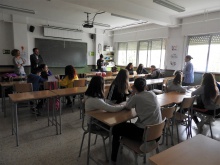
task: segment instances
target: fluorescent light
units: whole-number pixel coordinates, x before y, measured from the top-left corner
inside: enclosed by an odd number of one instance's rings
[[[133,18],[132,18],[125,16],[120,15],[112,13],[111,12],[111,16],[113,16],[127,19],[137,21],[141,21],[141,20]]]
[[[167,0],[153,0],[153,2],[168,8],[174,10],[178,12],[184,12],[185,10],[185,8],[174,3]]]
[[[21,12],[32,14],[35,14],[35,12],[36,11],[32,10],[21,8],[11,6],[0,4],[0,8],[10,10]]]
[[[84,32],[82,30],[78,29],[73,29],[61,27],[53,26],[43,25],[44,28],[47,28],[61,30],[69,31],[80,32]]]

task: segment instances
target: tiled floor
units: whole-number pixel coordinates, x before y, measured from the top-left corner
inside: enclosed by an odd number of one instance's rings
[[[13,165],[17,164],[26,165],[43,165],[47,164],[60,165],[64,164],[67,165],[86,165],[87,145],[88,140],[86,136],[84,145],[80,159],[78,156],[79,150],[83,133],[81,126],[81,122],[82,122],[79,118],[79,109],[75,108],[73,113],[70,107],[63,110],[62,119],[62,135],[56,135],[55,128],[54,126],[47,127],[47,118],[45,113],[42,117],[38,117],[38,121],[35,121],[34,115],[30,113],[29,109],[20,109],[18,114],[19,118],[19,139],[20,143],[19,147],[16,147],[15,136],[11,134],[11,121],[10,106],[7,100],[7,108],[8,112],[6,118],[3,117],[3,113],[0,111],[0,165]],[[103,144],[101,138],[98,138],[96,145],[93,145],[91,149],[93,157],[97,160],[101,159],[103,160],[106,158],[104,157]],[[134,164],[134,158],[131,152],[125,149],[118,159],[118,164],[123,165],[130,165]],[[214,122],[213,128],[214,136],[215,140],[220,140],[220,120]],[[180,127],[180,136],[181,140],[186,140],[185,131],[181,125]],[[209,136],[210,136],[209,126],[204,126],[203,134]],[[170,146],[160,145],[160,152],[170,147]],[[196,126],[193,126],[193,137],[197,132]],[[139,157],[139,164],[143,164],[143,159]],[[174,136],[175,143],[176,145],[176,133]],[[96,164],[90,160],[91,165]],[[94,142],[94,136],[91,141]],[[154,152],[149,155],[155,154]]]

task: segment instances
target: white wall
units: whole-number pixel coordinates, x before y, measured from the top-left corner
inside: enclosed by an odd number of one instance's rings
[[[4,49],[7,50],[12,50],[14,48],[13,35],[13,28],[11,23],[0,21],[0,65],[12,65],[12,55],[10,54],[3,54],[2,50]]]

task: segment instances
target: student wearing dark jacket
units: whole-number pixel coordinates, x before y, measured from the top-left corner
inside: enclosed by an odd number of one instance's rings
[[[138,75],[139,74],[148,74],[147,70],[144,68],[143,64],[139,64],[139,65],[136,71]]]
[[[27,81],[28,83],[32,83],[33,91],[38,91],[44,89],[42,88],[41,87],[42,83],[46,81],[46,79],[44,79],[40,76],[41,74],[41,68],[37,68],[32,72],[34,73],[32,73],[27,76]],[[39,108],[41,108],[43,104],[43,100],[40,100],[37,105],[36,108],[31,109],[34,111],[32,112],[36,112],[39,116],[40,115]]]
[[[41,69],[41,77],[47,80],[48,80],[48,76],[51,76],[52,74],[53,73],[49,70],[47,65],[46,64],[42,64],[39,66]]]

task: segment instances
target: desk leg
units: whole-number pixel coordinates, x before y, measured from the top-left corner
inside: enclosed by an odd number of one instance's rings
[[[59,107],[59,117],[60,131],[60,135],[62,133],[62,129],[61,124],[62,120],[61,122],[61,110],[62,112],[61,103],[61,96],[59,99],[60,104]]]
[[[50,126],[50,116],[49,103],[50,99],[48,97],[47,100],[47,105],[48,117],[48,126]]]
[[[2,87],[2,110],[4,113],[4,117],[6,117],[6,109],[5,96],[5,87]]]
[[[88,148],[87,157],[87,165],[89,165],[90,153],[90,148],[91,134],[91,129],[92,119],[90,119],[89,130],[88,144]]]
[[[112,131],[113,127],[110,127],[109,134],[109,165],[112,165],[111,157],[112,147]]]
[[[15,105],[15,115],[16,125],[15,123],[16,127],[16,132],[15,130],[16,136],[16,142],[18,147],[19,143],[18,132],[18,120],[17,107],[17,102]]]
[[[4,107],[3,103],[4,91],[3,93],[4,87],[1,86],[1,88],[2,92],[1,90],[2,102],[2,112],[4,112],[4,108],[3,107]]]
[[[15,110],[14,109],[15,107],[14,102],[11,107],[11,112],[12,118],[11,116],[12,120],[12,135],[14,135],[14,115],[15,111],[14,113]]]
[[[55,101],[55,97],[51,98],[53,99],[53,112],[55,121],[56,131],[57,136],[58,134],[58,124],[57,119],[56,108]]]

